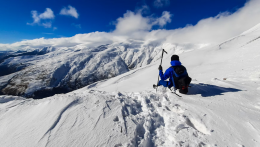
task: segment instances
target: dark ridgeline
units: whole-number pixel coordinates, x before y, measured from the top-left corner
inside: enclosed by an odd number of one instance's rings
[[[4,76],[21,70],[25,68],[26,66],[27,68],[27,65],[20,63],[22,64],[10,65],[12,66],[5,65],[1,65],[6,59],[13,57],[24,56],[28,56],[43,55],[47,53],[46,51],[42,51],[34,50],[35,51],[28,52],[22,51],[18,51],[13,53],[7,52],[0,53],[0,72],[0,76]]]
[[[13,57],[24,56],[32,56],[43,55],[49,52],[43,51],[35,50],[30,52],[22,51],[12,52],[8,51],[4,51],[0,52],[0,76],[3,76],[11,74],[22,70],[28,66],[28,65],[22,63],[13,65],[2,65],[2,64],[5,60]],[[65,90],[61,90],[58,88],[54,88],[53,92],[47,91],[46,90],[42,92],[40,91],[37,93],[35,97],[38,98],[43,98],[49,96],[51,96],[55,94],[55,90],[58,93],[63,93],[67,92]],[[2,91],[6,86],[7,85],[2,85],[0,88],[0,95],[5,95]],[[45,92],[47,93],[44,93]]]
[[[52,96],[56,94],[62,94],[70,92],[67,88],[55,87],[51,89],[45,89],[34,92],[34,94],[32,98],[35,99],[40,99]]]

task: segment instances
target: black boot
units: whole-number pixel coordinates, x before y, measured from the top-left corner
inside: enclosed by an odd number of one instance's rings
[[[155,90],[158,86],[154,84],[153,83],[153,87]]]

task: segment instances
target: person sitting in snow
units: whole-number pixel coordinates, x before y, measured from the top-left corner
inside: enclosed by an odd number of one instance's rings
[[[188,92],[188,88],[191,81],[191,79],[188,75],[186,68],[183,66],[179,60],[179,56],[177,55],[172,55],[171,60],[171,62],[170,62],[172,66],[168,68],[164,74],[163,73],[162,69],[163,71],[161,64],[158,69],[159,69],[159,74],[161,79],[158,83],[157,86],[163,85],[164,87],[168,87],[170,90],[173,86],[174,88],[174,90],[179,89],[179,92],[185,94]],[[168,79],[169,77],[169,81],[165,81]]]

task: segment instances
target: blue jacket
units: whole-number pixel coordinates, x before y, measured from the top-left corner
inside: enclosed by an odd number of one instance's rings
[[[162,69],[161,71],[160,69],[159,73],[161,80],[165,81],[166,79],[170,78],[169,83],[168,81],[168,86],[172,85],[173,86],[175,87],[175,83],[171,81],[173,81],[173,79],[174,69],[170,67],[169,67],[163,75]],[[174,60],[175,61],[171,61],[171,65],[173,66],[177,66],[181,65],[181,62],[180,61]]]

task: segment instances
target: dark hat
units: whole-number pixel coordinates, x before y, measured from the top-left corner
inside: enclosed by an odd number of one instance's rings
[[[175,60],[179,61],[179,56],[177,55],[172,55],[171,60],[171,61]]]

